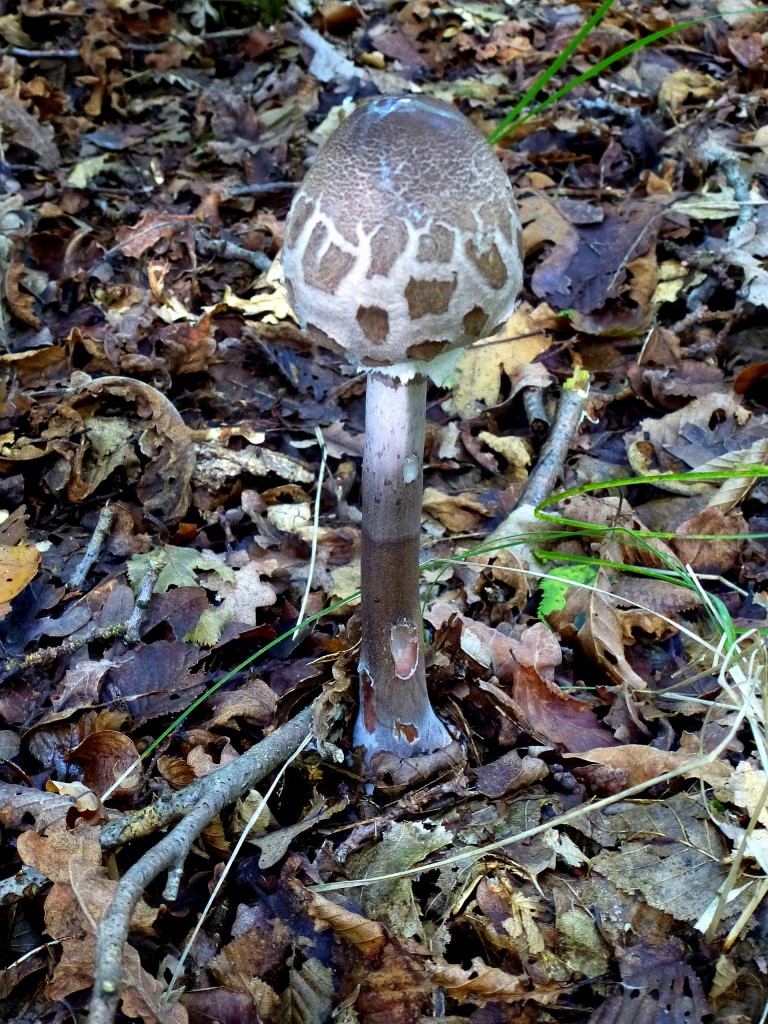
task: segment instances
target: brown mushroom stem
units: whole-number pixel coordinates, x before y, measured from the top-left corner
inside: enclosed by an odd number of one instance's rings
[[[432,709],[427,693],[419,587],[419,560],[422,501],[426,379],[420,375],[405,383],[384,373],[374,372],[368,376],[366,402],[366,435],[363,459],[363,486],[361,591],[362,643],[359,667],[360,683],[360,707],[354,731],[354,746],[363,748],[366,762],[381,749],[405,757],[431,752],[450,744],[451,737]]]

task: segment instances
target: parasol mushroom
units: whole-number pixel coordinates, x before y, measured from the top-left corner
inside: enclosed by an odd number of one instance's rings
[[[433,752],[453,740],[431,706],[426,686],[419,588],[419,562],[427,379],[442,383],[453,368],[462,348],[493,331],[513,310],[521,285],[523,256],[520,223],[509,179],[478,129],[449,105],[422,96],[380,97],[361,105],[327,140],[296,195],[288,216],[282,258],[289,298],[310,338],[367,372],[366,423],[362,488],[362,518],[360,706],[353,736],[367,763],[381,750],[406,757]]]

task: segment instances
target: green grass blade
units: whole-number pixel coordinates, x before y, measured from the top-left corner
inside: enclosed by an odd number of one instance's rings
[[[294,625],[250,655],[209,687],[201,696],[196,699],[183,711],[173,721],[157,738],[153,740],[141,754],[138,763],[146,758],[169,736],[185,721],[188,716],[206,700],[239,673],[274,647],[293,636],[298,628]],[[343,606],[359,596],[359,591],[306,618],[301,625],[301,629]],[[128,772],[124,773],[124,778],[133,768],[133,764]],[[109,787],[111,791],[116,784]]]
[[[582,42],[613,5],[616,0],[605,0],[557,58],[548,65],[498,127],[494,131],[488,140],[492,145],[507,132],[502,130],[506,124],[511,124],[536,96],[579,47]]]
[[[614,63],[649,45],[674,33],[704,22],[721,19],[724,15],[716,14],[687,20],[659,30],[632,43],[597,63],[594,67],[572,79],[549,97],[521,116],[527,105],[541,90],[573,52],[596,22],[592,18],[584,27],[587,31],[582,30],[562,53],[536,80],[523,97],[492,132],[488,140],[491,145],[497,143],[514,128],[523,124],[554,103],[579,85],[599,74]],[[735,14],[741,13],[745,14],[768,13],[768,8],[755,8],[743,11],[729,12]],[[610,4],[603,4],[597,13],[602,17],[604,7],[610,7]]]
[[[648,538],[673,539],[678,535],[674,532],[644,531],[630,531],[626,528],[611,526],[596,526],[567,518],[556,513],[545,511],[548,507],[566,499],[594,491],[630,486],[645,485],[656,486],[667,481],[690,482],[709,482],[737,478],[747,479],[768,477],[768,466],[760,464],[752,464],[732,469],[667,473],[635,477],[622,478],[618,480],[589,482],[552,495],[535,508],[536,517],[555,525],[576,527],[583,530],[587,528],[599,534],[611,530],[622,529]],[[711,535],[686,535],[686,539],[711,539]],[[720,535],[720,539],[743,539],[743,534],[737,535]],[[768,534],[754,534],[758,538],[765,538]]]

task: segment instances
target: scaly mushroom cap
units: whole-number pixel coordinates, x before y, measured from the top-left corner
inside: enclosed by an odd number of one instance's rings
[[[316,342],[344,354],[355,365],[383,367],[409,360],[429,360],[449,349],[467,345],[493,331],[512,312],[522,283],[522,244],[519,218],[510,182],[480,131],[452,107],[434,99],[407,96],[375,98],[356,110],[328,139],[296,195],[287,219],[282,258],[289,298],[302,325]]]

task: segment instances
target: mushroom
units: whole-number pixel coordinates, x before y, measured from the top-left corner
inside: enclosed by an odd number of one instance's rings
[[[367,763],[380,751],[407,757],[437,751],[453,739],[431,706],[426,684],[419,588],[419,562],[427,380],[443,383],[464,347],[495,330],[513,310],[522,282],[522,247],[520,223],[510,181],[479,130],[448,104],[422,96],[377,97],[358,108],[328,139],[298,190],[287,218],[282,260],[289,299],[309,337],[367,372],[366,433],[363,459],[362,502],[360,705],[352,739]]]

